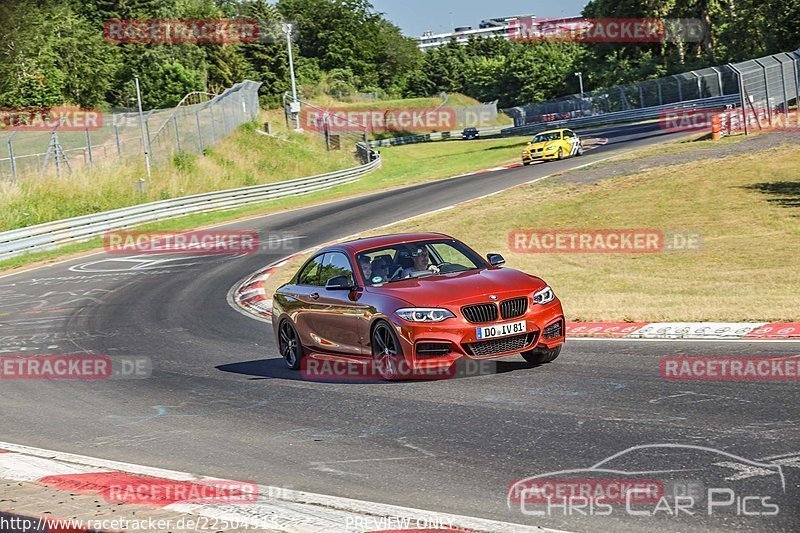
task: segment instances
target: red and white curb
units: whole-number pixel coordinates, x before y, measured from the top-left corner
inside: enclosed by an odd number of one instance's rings
[[[317,494],[263,485],[255,485],[257,497],[252,501],[237,503],[178,503],[154,500],[152,495],[157,491],[149,491],[143,505],[240,524],[240,526],[290,532],[360,532],[391,529],[451,528],[459,531],[513,533],[553,531],[536,527],[491,520]],[[179,472],[0,442],[0,479],[36,483],[49,487],[67,491],[105,497],[121,487],[138,487],[174,485],[204,487],[221,483],[232,485],[231,481]],[[252,485],[242,482],[239,486]]]
[[[793,340],[800,341],[800,322],[769,323],[765,322],[750,323],[746,322],[659,322],[653,323],[641,322],[637,323],[615,322],[567,322],[567,335],[571,337],[586,338],[600,338],[670,340]]]

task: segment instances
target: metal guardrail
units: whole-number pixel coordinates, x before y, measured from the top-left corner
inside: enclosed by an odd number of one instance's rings
[[[146,223],[189,215],[233,208],[252,203],[311,193],[358,180],[362,176],[380,168],[382,163],[379,154],[374,154],[374,159],[368,163],[349,169],[276,183],[232,189],[152,202],[95,214],[81,216],[0,233],[0,261],[27,253],[53,249],[66,244],[84,242],[103,235],[107,231],[126,229]]]
[[[700,109],[709,110],[722,109],[739,103],[740,99],[739,94],[727,95],[679,102],[658,106],[614,112],[583,117],[573,118],[528,124],[501,130],[501,135],[523,135],[548,129],[565,128],[587,128],[612,124],[640,121],[661,118],[665,112],[684,109]]]
[[[480,134],[525,135],[547,129],[564,128],[587,128],[618,123],[632,122],[660,118],[664,112],[683,109],[706,109],[710,110],[721,109],[739,103],[740,98],[738,94],[726,95],[679,102],[657,106],[620,111],[582,117],[534,123],[513,127],[499,126],[484,128],[479,128]],[[370,141],[370,147],[382,147],[427,142],[437,140],[460,139],[462,129],[453,131],[384,139],[377,141]]]
[[[460,139],[463,129],[446,132],[439,132],[402,137],[396,137],[373,141],[369,142],[370,147],[382,147],[398,145],[419,143],[437,140],[456,139]],[[491,127],[478,127],[480,134],[490,134],[499,133],[508,126],[493,126]]]

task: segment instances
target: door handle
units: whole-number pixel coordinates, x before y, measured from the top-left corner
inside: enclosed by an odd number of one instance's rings
[[[319,298],[319,294],[317,293],[311,293],[309,296],[311,299],[316,300]]]

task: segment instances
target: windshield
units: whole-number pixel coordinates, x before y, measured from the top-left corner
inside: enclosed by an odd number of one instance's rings
[[[553,132],[549,133],[542,133],[535,136],[532,141],[534,143],[548,142],[551,141],[558,140],[562,137],[559,132]]]
[[[363,252],[357,255],[357,261],[367,285],[375,286],[406,279],[454,273],[488,267],[485,261],[462,243],[454,240],[447,241],[423,241],[399,244]]]

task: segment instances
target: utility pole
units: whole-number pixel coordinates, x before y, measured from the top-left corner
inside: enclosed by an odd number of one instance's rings
[[[580,91],[580,95],[582,101],[584,97],[584,90],[583,86],[582,71],[581,73],[580,71],[575,73],[575,76],[577,76],[579,80]]]
[[[149,136],[146,132],[144,120],[140,88],[138,76],[134,76],[137,99],[142,138],[143,148],[145,158],[148,181],[151,179],[151,168],[149,148],[150,148]]]
[[[283,29],[286,34],[290,73],[292,89],[292,95],[293,99],[290,105],[290,110],[295,126],[296,131],[301,131],[299,116],[300,110],[300,104],[297,97],[296,81],[293,64],[293,57],[291,37],[292,31],[292,25],[287,23],[288,24],[283,24]]]

